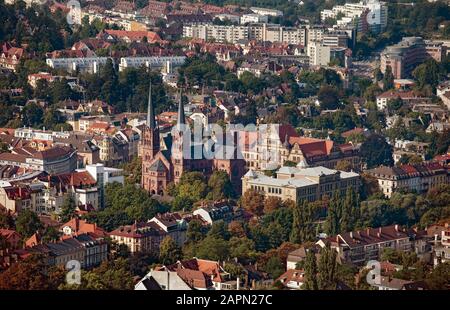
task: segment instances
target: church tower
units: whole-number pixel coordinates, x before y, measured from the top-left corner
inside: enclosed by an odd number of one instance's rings
[[[189,163],[189,159],[185,159],[183,155],[184,150],[183,148],[188,146],[183,145],[184,136],[183,138],[185,124],[185,120],[184,105],[182,101],[182,93],[180,90],[180,96],[178,108],[178,115],[177,119],[176,130],[174,134],[173,139],[171,159],[173,167],[173,171],[174,181],[177,184],[180,179],[182,174],[185,169],[187,164]]]
[[[152,102],[151,93],[151,82],[149,88],[148,102],[147,117],[146,123],[142,132],[141,143],[142,165],[142,174],[141,185],[144,189],[149,190],[150,188],[150,166],[155,156],[160,150],[160,136],[159,129],[156,122],[155,115],[154,107]]]

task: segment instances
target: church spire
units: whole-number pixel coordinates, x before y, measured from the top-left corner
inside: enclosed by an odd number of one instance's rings
[[[151,129],[155,129],[156,127],[155,114],[151,96],[152,93],[151,82],[150,80],[149,88],[148,101],[147,120],[146,125]]]
[[[185,120],[184,105],[182,99],[182,93],[180,89],[180,96],[178,108],[178,113],[177,126],[179,130],[183,129],[181,127],[183,126],[180,126],[185,124]]]

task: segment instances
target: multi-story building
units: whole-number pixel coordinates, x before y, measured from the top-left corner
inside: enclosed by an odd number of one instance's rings
[[[75,170],[77,166],[77,151],[68,146],[56,146],[40,151],[29,148],[14,148],[11,153],[0,153],[0,164],[5,165],[11,165],[32,170],[41,171],[45,171],[52,174],[61,173],[67,173]]]
[[[392,225],[375,228],[369,228],[357,231],[343,233],[323,239],[319,240],[316,244],[322,247],[329,246],[337,251],[338,255],[342,261],[358,265],[362,265],[371,260],[378,260],[384,249],[389,248],[404,252],[410,252],[413,248],[409,236],[406,231],[402,229],[399,225]]]
[[[414,104],[427,103],[431,103],[431,97],[425,97],[413,91],[394,91],[390,90],[392,91],[387,91],[376,96],[377,109],[381,111],[387,108],[388,103],[393,100],[400,98],[404,104],[411,105],[411,108]]]
[[[386,3],[375,0],[364,0],[357,3],[347,3],[343,5],[336,5],[330,10],[323,10],[321,13],[321,19],[324,21],[329,18],[337,19],[337,25],[346,25],[350,24],[355,26],[360,33],[370,32],[379,33],[383,31],[387,26],[388,8]]]
[[[11,70],[15,72],[20,62],[25,56],[25,51],[23,48],[13,47],[10,43],[6,42],[1,46],[0,63],[0,67],[6,68]]]
[[[148,253],[159,253],[159,246],[162,240],[166,234],[156,223],[152,222],[146,223],[135,223],[131,225],[121,226],[109,233],[110,239],[118,244],[125,244],[128,248],[131,253],[137,253],[141,252]]]
[[[246,26],[242,25],[238,26],[233,25],[229,26],[206,24],[196,24],[183,26],[183,37],[198,38],[204,40],[213,40],[220,42],[237,43],[242,40],[250,40],[276,42],[281,42],[289,44],[297,44],[306,45],[306,28],[298,27],[286,27],[274,24],[262,23],[264,24],[250,24]]]
[[[441,237],[440,244],[437,244],[434,248],[434,264],[435,266],[441,263],[449,262],[450,260],[450,226],[447,222],[445,225],[445,230],[444,228],[441,232]]]
[[[352,189],[356,192],[359,192],[360,181],[360,177],[358,173],[334,170],[323,167],[306,168],[296,167],[283,167],[276,171],[276,177],[267,176],[263,173],[250,170],[246,173],[242,179],[242,194],[249,190],[254,190],[263,194],[267,197],[277,197],[283,200],[290,200],[297,202],[304,200],[311,202],[321,199],[326,196],[331,198],[336,191],[343,197],[348,189]]]
[[[81,71],[79,72],[98,73],[100,66],[105,65],[110,58],[113,61],[110,57],[84,57],[80,58],[47,58],[46,62],[48,66],[54,69],[60,69],[65,70],[69,72],[74,72]]]
[[[158,69],[160,70],[168,67],[173,68],[182,66],[186,60],[186,56],[153,56],[149,57],[121,57],[119,65],[119,71],[125,70],[127,68],[138,68],[144,66],[153,70]]]
[[[26,186],[18,185],[20,186],[12,186],[0,187],[0,204],[9,211],[16,214],[26,209],[31,209],[31,200],[32,200],[30,187]]]
[[[343,161],[347,161],[354,170],[360,170],[360,159],[358,147],[350,144],[338,145],[329,139],[320,139],[301,137],[297,134],[294,128],[289,125],[261,125],[253,131],[249,130],[238,131],[240,151],[246,163],[247,168],[257,170],[270,170],[283,165],[287,162],[292,162],[297,164],[302,162],[307,166],[323,166],[331,169],[335,168],[338,162]]]
[[[240,21],[241,24],[254,23],[267,23],[268,21],[268,17],[267,15],[263,15],[257,14],[253,13],[255,14],[245,14],[241,16]]]
[[[323,43],[319,42],[315,42],[309,41],[311,42],[308,42],[307,50],[307,54],[309,57],[309,61],[310,65],[319,66],[326,66],[329,64],[330,60],[330,48],[329,46],[325,46]]]
[[[279,17],[283,16],[283,12],[278,10],[265,8],[255,7],[251,7],[250,9],[253,13],[261,15],[277,17]]]
[[[390,66],[395,79],[401,79],[410,76],[415,67],[425,61],[430,56],[428,55],[425,41],[420,37],[404,37],[399,43],[387,47],[381,54],[381,61],[380,68],[383,73],[385,73],[388,66]]]
[[[418,193],[424,193],[431,189],[445,184],[449,184],[448,170],[442,164],[435,162],[427,162],[422,164],[408,165],[402,165],[398,167],[390,167],[382,166],[366,171],[371,175],[377,179],[379,187],[384,195],[390,198],[393,192],[404,191],[414,191]]]
[[[55,266],[61,266],[65,267],[69,261],[78,261],[82,268],[90,268],[98,265],[107,259],[108,250],[108,246],[105,240],[90,233],[86,233],[73,237],[64,239],[58,242],[43,244],[38,244],[27,249],[28,252],[33,253],[40,253],[45,255],[47,259],[47,264]]]

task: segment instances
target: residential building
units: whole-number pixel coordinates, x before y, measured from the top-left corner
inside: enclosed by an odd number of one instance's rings
[[[0,153],[0,164],[5,165],[11,165],[32,170],[41,171],[45,171],[49,173],[67,173],[75,170],[77,163],[77,152],[73,148],[65,146],[56,146],[40,151],[29,148],[16,148],[11,151],[11,153]]]
[[[330,60],[330,47],[323,44],[323,43],[315,41],[317,42],[308,42],[307,50],[307,54],[309,57],[309,61],[310,65],[317,66],[326,66],[329,64]]]
[[[283,12],[278,10],[265,8],[255,7],[250,7],[250,9],[253,13],[261,15],[277,17],[279,17],[283,16]]]
[[[192,214],[197,217],[201,218],[201,220],[210,225],[218,221],[225,221],[223,222],[228,223],[243,215],[237,207],[230,205],[230,203],[226,201],[222,201],[224,202],[205,203],[201,206],[195,210],[194,210]]]
[[[187,239],[186,235],[187,229],[187,223],[186,219],[182,217],[179,213],[166,213],[162,214],[157,214],[156,216],[149,220],[149,222],[154,223],[176,242],[179,247],[183,246]]]
[[[21,247],[22,243],[22,236],[14,230],[0,228],[0,235],[6,243],[6,247],[9,249],[17,249]]]
[[[449,262],[450,260],[450,224],[446,223],[444,228],[441,232],[440,245],[439,243],[435,244],[433,251],[434,260],[433,261],[435,266],[441,263]]]
[[[379,290],[426,290],[428,289],[428,285],[423,281],[413,281],[400,279],[391,277],[392,276],[381,276],[379,284],[373,284],[372,286],[376,287]]]
[[[346,3],[343,5],[336,5],[330,10],[323,10],[321,13],[321,20],[324,21],[329,18],[338,18],[337,23],[338,26],[349,25],[354,25],[359,33],[371,32],[376,33],[380,33],[387,27],[388,9],[387,3],[376,0],[364,0],[357,3]]]
[[[60,231],[66,236],[75,236],[88,233],[100,237],[106,237],[107,235],[106,231],[99,227],[94,223],[89,223],[85,220],[82,220],[77,217],[72,218],[72,219],[60,226]]]
[[[393,192],[406,191],[421,193],[425,193],[429,190],[445,184],[449,184],[448,170],[441,164],[436,162],[424,162],[426,163],[412,165],[412,164],[397,166],[399,167],[391,167],[381,166],[367,171],[367,173],[376,178],[379,186],[383,194],[390,198]]]
[[[379,260],[380,256],[384,249],[389,248],[403,252],[409,252],[413,250],[409,235],[398,225],[392,225],[375,228],[369,228],[362,230],[342,233],[335,236],[331,236],[325,239],[319,240],[316,244],[322,247],[328,246],[337,251],[338,255],[342,261],[358,265],[362,265],[371,260]]]
[[[122,71],[127,68],[138,68],[144,66],[153,70],[156,69],[160,70],[168,67],[173,68],[179,67],[183,65],[186,59],[186,56],[151,56],[149,57],[121,57],[119,65],[119,71]]]
[[[0,62],[0,67],[5,68],[6,68],[15,72],[22,59],[24,59],[25,55],[25,51],[23,48],[17,47],[13,47],[10,43],[6,42],[4,43],[3,43],[1,47]]]
[[[279,281],[282,285],[288,289],[293,289],[297,290],[301,289],[302,286],[306,280],[305,273],[304,269],[299,270],[295,269],[289,269],[275,280],[277,281],[275,282]]]
[[[87,234],[82,234],[53,243],[39,244],[27,249],[31,253],[40,253],[46,255],[48,265],[65,267],[68,262],[75,260],[79,262],[82,268],[89,268],[97,266],[102,262],[107,260],[108,250],[108,246],[105,240],[96,236],[86,233]]]
[[[156,268],[155,271],[175,272],[183,281],[186,284],[192,289],[201,290],[227,290],[236,288],[236,281],[230,281],[230,274],[226,272],[219,262],[215,261],[193,258],[194,259],[179,261],[173,264]],[[171,289],[167,285],[165,289]]]
[[[60,69],[65,70],[69,72],[77,72],[77,71],[89,73],[95,73],[99,72],[99,68],[107,63],[108,59],[113,59],[106,57],[84,57],[80,58],[47,58],[46,62],[48,66],[54,69]]]
[[[412,105],[416,104],[425,103],[431,103],[431,98],[422,96],[418,94],[414,91],[397,91],[391,90],[380,94],[376,97],[377,109],[381,111],[386,109],[389,101],[394,100],[400,98],[404,104]]]
[[[159,247],[162,240],[166,235],[166,234],[156,223],[152,222],[146,223],[136,223],[129,225],[121,226],[109,233],[110,239],[118,244],[125,244],[128,248],[131,253],[137,253],[141,252],[159,254]]]
[[[17,214],[23,210],[31,209],[31,189],[27,186],[20,185],[18,186],[12,186],[0,187],[0,205],[4,207],[8,211],[12,213]]]
[[[267,15],[263,15],[252,13],[254,14],[245,14],[240,17],[240,22],[241,24],[254,23],[268,23],[268,17]]]
[[[299,202],[305,200],[311,202],[321,199],[326,196],[331,198],[337,190],[342,197],[349,188],[358,193],[360,182],[360,177],[357,173],[334,170],[323,167],[303,168],[299,165],[296,167],[283,167],[276,171],[276,177],[267,176],[263,173],[250,170],[246,173],[242,179],[242,191],[243,195],[247,190],[255,190],[268,197],[277,197],[284,201],[291,200],[295,202]]]

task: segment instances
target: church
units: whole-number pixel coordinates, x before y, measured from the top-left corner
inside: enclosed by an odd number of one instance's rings
[[[148,106],[146,123],[142,132],[140,145],[142,160],[142,170],[141,187],[151,194],[156,194],[162,196],[167,195],[167,186],[171,183],[178,183],[183,173],[193,171],[198,171],[209,177],[214,170],[223,170],[228,174],[232,183],[236,193],[241,193],[241,178],[245,173],[245,160],[234,155],[232,159],[210,159],[205,157],[202,150],[200,158],[186,158],[183,153],[183,150],[192,150],[195,144],[189,139],[183,136],[186,132],[182,129],[187,128],[183,102],[181,92],[178,108],[177,124],[175,130],[163,137],[161,137],[155,114],[154,107],[151,96],[151,84],[149,88]]]

